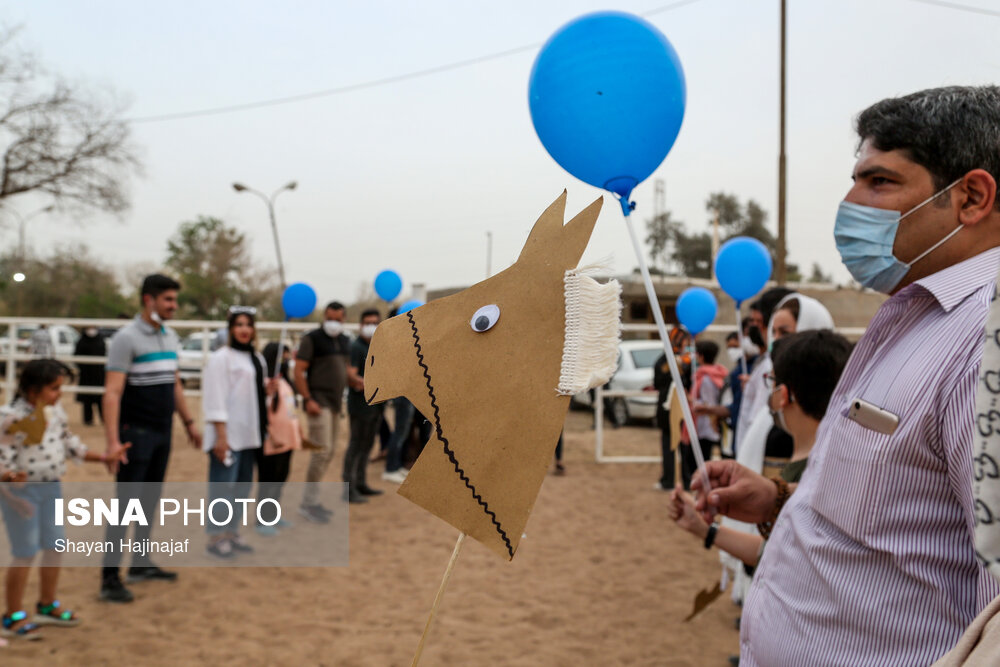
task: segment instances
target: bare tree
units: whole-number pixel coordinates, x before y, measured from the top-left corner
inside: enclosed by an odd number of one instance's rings
[[[13,44],[14,30],[0,30],[0,206],[7,205],[10,198],[32,194],[64,209],[79,210],[96,209],[119,214],[129,208],[129,198],[125,185],[130,175],[139,171],[140,163],[129,140],[129,126],[120,116],[122,108],[108,95],[99,95],[83,90],[44,73],[33,55],[20,52]]]

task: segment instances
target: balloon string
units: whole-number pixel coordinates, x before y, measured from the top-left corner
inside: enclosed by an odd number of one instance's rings
[[[695,424],[676,359],[675,359],[662,313],[641,247],[633,226],[628,210],[623,206],[624,217],[638,263],[649,302],[660,337],[662,342],[674,385],[676,387],[683,416],[687,424],[692,447],[699,471],[703,478],[704,492],[708,493],[711,487]]]

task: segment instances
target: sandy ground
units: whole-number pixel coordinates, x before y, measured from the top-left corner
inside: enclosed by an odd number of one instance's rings
[[[713,585],[719,574],[718,559],[666,518],[666,494],[651,488],[658,477],[658,465],[594,464],[590,413],[572,411],[567,418],[565,450],[566,476],[546,478],[515,560],[506,563],[472,540],[465,543],[420,664],[426,665],[727,665],[727,656],[738,651],[737,610],[724,595],[690,623],[683,623],[699,590]],[[370,484],[390,492],[350,511],[350,567],[318,569],[186,568],[176,583],[133,584],[134,604],[114,605],[97,601],[99,571],[72,567],[63,570],[59,597],[84,618],[77,629],[45,628],[42,642],[18,642],[0,651],[0,664],[143,665],[409,665],[458,534],[453,528],[395,494],[393,485],[381,481],[377,464],[369,472]],[[657,453],[659,432],[646,426],[607,431],[607,454]],[[176,435],[168,477],[182,482],[206,479],[206,459]],[[101,428],[79,426],[79,406],[65,402],[78,434],[91,445],[104,447]],[[72,466],[67,480],[106,480],[101,465]],[[303,480],[308,454],[294,456],[292,480]],[[293,530],[320,530],[292,512]],[[34,605],[37,578],[33,574],[26,605]],[[327,475],[332,482],[339,478],[339,459]]]

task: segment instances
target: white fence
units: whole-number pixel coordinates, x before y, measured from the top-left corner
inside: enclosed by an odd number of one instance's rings
[[[81,330],[88,327],[107,328],[119,328],[132,321],[120,319],[41,318],[0,317],[0,325],[8,328],[2,342],[3,348],[0,359],[5,365],[3,389],[6,396],[11,396],[16,387],[18,363],[34,359],[35,355],[18,350],[18,331],[26,327],[36,328],[40,325],[67,325]],[[202,353],[199,374],[207,361],[212,337],[217,330],[226,326],[226,321],[172,320],[167,323],[183,338],[195,332],[201,332]],[[277,339],[282,331],[294,335],[316,328],[316,323],[301,323],[267,322],[257,321],[256,326],[259,340]],[[67,364],[105,364],[107,357],[55,354],[55,358]],[[103,388],[96,387],[82,387],[74,384],[63,387],[66,392],[86,394],[102,394]],[[186,389],[185,394],[191,396],[201,396],[200,388]],[[356,333],[358,324],[345,324],[345,329]],[[285,343],[289,344],[289,338],[286,334]]]

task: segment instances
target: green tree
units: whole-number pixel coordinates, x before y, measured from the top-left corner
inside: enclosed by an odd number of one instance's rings
[[[814,262],[812,265],[811,273],[807,281],[813,283],[832,283],[833,279],[832,275],[823,272],[822,268],[818,263]]]
[[[673,259],[679,268],[681,275],[693,278],[701,278],[708,279],[712,278],[713,265],[711,252],[712,248],[712,237],[708,232],[686,234],[683,229],[675,230],[673,244],[674,248]]]
[[[9,315],[63,317],[113,318],[122,313],[132,313],[136,307],[136,299],[124,296],[113,270],[95,258],[84,244],[57,247],[49,257],[38,257],[28,253],[23,258],[13,249],[0,256],[0,275],[4,276],[4,282],[0,284],[0,299],[4,313]],[[15,273],[24,273],[24,282],[15,282],[7,278]]]
[[[651,273],[664,273],[674,257],[673,244],[677,231],[683,229],[683,222],[672,219],[670,211],[666,211],[646,221],[647,234],[645,241],[649,248],[651,264]]]
[[[253,268],[254,263],[245,234],[214,217],[200,216],[196,220],[181,223],[175,235],[168,241],[166,267],[182,285],[179,300],[184,316],[199,319],[225,319],[229,305],[237,304],[252,305],[258,308],[260,318],[281,319],[280,286],[273,270],[268,267]]]

